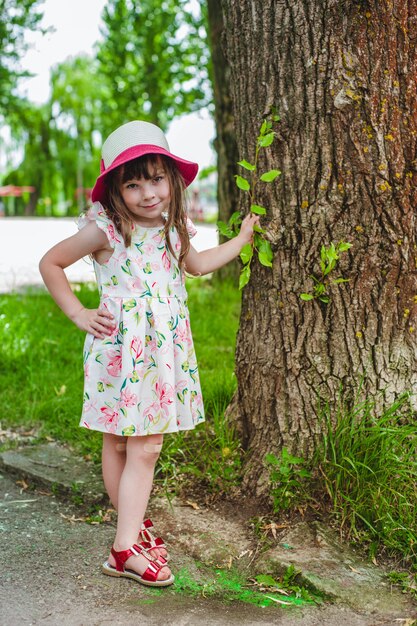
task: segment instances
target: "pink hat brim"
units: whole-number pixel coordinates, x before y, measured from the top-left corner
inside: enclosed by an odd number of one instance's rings
[[[162,147],[148,144],[141,144],[127,149],[118,155],[114,161],[110,164],[108,168],[104,169],[97,179],[91,194],[91,198],[93,202],[104,200],[106,187],[105,184],[105,179],[108,173],[123,164],[136,158],[149,154],[159,154],[164,155],[172,159],[176,164],[184,180],[186,186],[189,186],[196,176],[198,172],[198,164],[193,162],[188,161],[174,155]]]

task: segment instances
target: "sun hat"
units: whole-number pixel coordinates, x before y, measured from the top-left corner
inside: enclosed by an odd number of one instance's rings
[[[102,201],[105,196],[105,179],[108,173],[126,162],[147,154],[158,154],[167,156],[174,160],[187,186],[193,181],[198,171],[198,164],[186,160],[172,154],[165,136],[161,129],[152,123],[141,121],[131,121],[119,127],[109,135],[103,144],[100,168],[101,172],[97,179],[91,194],[92,201]]]

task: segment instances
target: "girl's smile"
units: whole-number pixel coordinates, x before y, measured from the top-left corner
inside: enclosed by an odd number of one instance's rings
[[[139,179],[135,178],[123,182],[120,187],[120,192],[126,206],[131,213],[134,221],[140,225],[147,227],[161,226],[163,223],[162,213],[168,212],[171,198],[170,187],[168,178],[162,165],[158,165],[152,178],[148,179],[142,178]]]

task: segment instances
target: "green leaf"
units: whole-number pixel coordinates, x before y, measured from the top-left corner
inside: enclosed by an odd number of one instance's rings
[[[260,147],[267,147],[271,145],[273,141],[275,136],[275,132],[272,131],[262,136],[258,139],[258,143]]]
[[[272,266],[273,254],[270,242],[262,238],[257,236],[255,242],[256,248],[257,246],[259,260],[262,265],[270,267]]]
[[[256,579],[257,583],[266,587],[279,587],[280,583],[274,579],[271,575],[265,574],[261,574],[256,576],[255,581]]]
[[[251,213],[253,213],[259,215],[265,215],[266,213],[267,212],[265,207],[256,204],[252,204],[250,208]]]
[[[240,274],[239,283],[239,289],[242,289],[248,282],[250,278],[251,271],[250,269],[250,265],[248,264],[243,268]]]
[[[260,180],[264,182],[273,182],[277,177],[281,175],[281,171],[279,170],[273,169],[261,175]]]
[[[231,238],[235,236],[235,234],[228,224],[222,221],[218,221],[217,223],[217,227],[219,231],[219,233],[226,237]]]
[[[239,160],[238,165],[239,165],[246,169],[246,170],[253,171],[257,168],[255,166],[244,159],[240,161]]]
[[[230,217],[228,222],[229,226],[231,226],[239,224],[242,222],[242,217],[239,211],[235,211]]]
[[[242,261],[245,265],[251,261],[253,254],[253,250],[252,245],[249,243],[244,246],[243,247],[240,253],[240,257]]]
[[[267,267],[272,267],[272,262],[264,252],[258,251],[258,257],[261,264]]]
[[[271,123],[266,120],[264,120],[261,126],[260,131],[260,136],[258,137],[258,141],[266,132],[266,131],[270,129],[271,127]]]
[[[330,300],[330,297],[326,295],[324,295],[319,297],[319,300],[327,304]]]
[[[340,242],[338,246],[338,250],[341,252],[343,252],[351,248],[352,246],[352,244],[348,242]]]
[[[249,191],[250,189],[250,184],[248,180],[241,176],[237,175],[235,176],[236,182],[236,184],[238,188],[244,191]]]
[[[302,293],[301,292],[300,297],[303,301],[309,301],[314,299],[314,296],[312,294],[306,293]]]
[[[267,453],[265,456],[265,462],[269,463],[273,465],[278,465],[280,464],[280,460],[272,453]]]
[[[350,282],[350,279],[346,279],[341,277],[336,279],[332,280],[333,284],[339,284],[343,283]]]
[[[263,234],[267,231],[263,229],[258,225],[256,223],[255,226],[253,228],[254,232],[260,233]]]

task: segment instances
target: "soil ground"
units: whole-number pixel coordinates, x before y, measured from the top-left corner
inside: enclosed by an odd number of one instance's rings
[[[0,479],[0,530],[3,540],[0,555],[0,567],[2,582],[0,590],[1,624],[7,626],[40,624],[66,626],[96,626],[108,624],[128,626],[139,623],[145,625],[167,624],[176,626],[199,625],[257,625],[276,624],[283,626],[395,626],[409,626],[412,622],[407,614],[385,617],[377,613],[365,614],[339,604],[296,608],[267,607],[262,608],[238,602],[228,603],[213,598],[191,597],[177,592],[174,588],[154,591],[127,580],[110,578],[101,574],[100,567],[113,538],[114,528],[112,524],[93,525],[75,521],[80,514],[78,509],[52,495],[45,495],[40,491],[22,490],[15,478],[3,473]],[[176,568],[186,564],[189,570],[192,566],[192,559],[172,544],[172,560]]]

